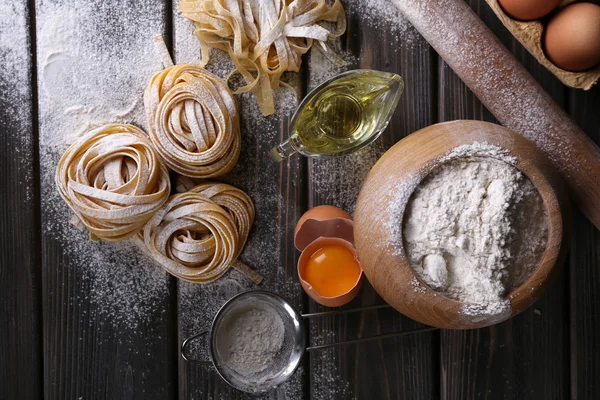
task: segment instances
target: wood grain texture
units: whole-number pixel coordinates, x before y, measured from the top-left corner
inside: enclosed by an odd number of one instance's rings
[[[335,205],[351,213],[362,182],[370,168],[385,150],[404,136],[434,122],[435,107],[434,88],[434,63],[429,46],[406,22],[382,19],[376,27],[356,2],[344,1],[348,18],[348,29],[336,51],[345,55],[348,65],[339,69],[314,49],[309,58],[308,82],[310,88],[343,70],[357,68],[369,68],[398,73],[405,79],[405,91],[389,126],[381,138],[368,147],[354,154],[325,161],[309,160],[309,207],[324,204]],[[430,399],[438,397],[437,333],[425,333],[393,339],[387,339],[335,348],[310,354],[311,399],[393,399],[397,398]],[[354,313],[341,316],[312,319],[310,323],[310,344],[321,344],[413,328],[420,325],[392,310],[383,310]],[[381,303],[381,299],[365,280],[359,296],[344,308]],[[309,311],[320,311],[322,307],[310,300]]]
[[[7,37],[11,42],[2,41],[0,45],[0,56],[3,66],[0,72],[0,152],[0,169],[4,175],[0,183],[0,301],[0,398],[11,399],[39,399],[42,393],[41,314],[39,301],[40,279],[40,243],[37,206],[39,192],[37,187],[36,114],[32,73],[33,66],[30,9],[27,1],[14,1],[11,7],[2,7],[10,13],[1,17],[7,22],[0,22],[0,37]]]
[[[573,231],[570,264],[570,286],[569,290],[570,316],[571,392],[571,399],[586,399],[597,398],[600,392],[600,333],[600,262],[600,232],[578,212],[574,220],[574,226],[578,227]],[[596,143],[600,143],[600,87],[596,86],[588,92],[570,90],[568,94],[568,109],[575,120]]]
[[[42,279],[44,370],[44,399],[112,398],[127,399],[174,399],[177,388],[176,384],[174,300],[171,278],[130,243],[110,244],[89,241],[87,234],[71,226],[67,207],[58,195],[53,178],[59,156],[66,147],[63,137],[82,128],[66,106],[89,106],[91,110],[115,107],[127,100],[119,96],[139,93],[140,99],[153,63],[154,51],[152,37],[164,30],[166,10],[163,3],[140,1],[106,4],[102,1],[77,2],[55,0],[36,2],[38,77],[42,209],[43,273]],[[105,57],[110,60],[128,58],[140,61],[136,69],[122,84],[132,91],[122,92],[114,86],[114,80],[124,75],[88,65]],[[96,115],[100,122],[109,121],[111,115]],[[143,127],[145,118],[139,117],[132,122]],[[86,100],[70,93],[88,93]],[[125,40],[118,40],[124,33],[128,33]],[[101,86],[105,92],[97,96]]]
[[[489,328],[466,331],[444,331],[441,335],[442,398],[448,399],[503,398],[564,398],[568,390],[568,351],[565,345],[568,341],[566,291],[567,283],[564,270],[543,297],[529,309],[511,320]],[[491,114],[447,65],[440,59],[440,120],[451,120],[459,118],[474,118],[495,122]],[[516,42],[485,3],[481,0],[469,3],[482,19],[555,99],[562,104],[564,92],[563,86]]]
[[[260,273],[265,278],[258,287],[233,269],[214,283],[202,285],[178,281],[179,344],[188,337],[205,329],[209,329],[214,316],[222,304],[239,292],[252,289],[271,290],[289,299],[294,306],[301,308],[304,296],[299,283],[296,270],[297,256],[294,249],[293,236],[294,225],[305,207],[305,163],[298,156],[278,164],[270,158],[270,149],[284,139],[284,117],[292,112],[298,103],[292,92],[282,88],[276,92],[276,113],[265,118],[258,108],[255,98],[249,94],[235,95],[240,106],[242,145],[240,159],[232,172],[220,179],[243,190],[251,196],[256,209],[256,218],[247,243],[240,259]],[[181,399],[267,399],[271,398],[294,399],[307,398],[306,387],[307,375],[301,367],[289,381],[274,390],[258,395],[250,395],[236,390],[223,381],[213,368],[186,362],[179,358],[179,389]],[[174,50],[176,62],[199,62],[201,55],[200,47],[196,38],[192,36],[193,26],[177,12],[177,0],[173,2]],[[233,66],[224,52],[213,50],[207,69],[225,78]],[[283,77],[302,94],[301,74],[291,74]],[[198,343],[191,349],[199,356],[207,357],[205,343]]]

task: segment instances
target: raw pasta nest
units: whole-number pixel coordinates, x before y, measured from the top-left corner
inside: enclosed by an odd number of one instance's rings
[[[210,282],[220,277],[233,265],[243,248],[254,220],[255,210],[250,197],[242,191],[230,185],[213,182],[204,182],[184,192],[172,195],[162,208],[152,217],[143,230],[143,240],[151,256],[170,273],[179,278],[195,282]]]
[[[180,174],[195,178],[212,178],[224,175],[231,171],[237,162],[241,148],[241,141],[237,103],[223,80],[198,66],[182,64],[170,67],[154,75],[144,94],[144,100],[149,126],[149,132],[153,145],[169,167]]]
[[[202,67],[209,62],[209,45],[226,51],[232,60],[236,69],[243,77],[247,84],[235,93],[251,91],[256,95],[260,108],[265,116],[274,113],[274,106],[272,89],[279,87],[281,75],[286,71],[299,71],[301,64],[301,57],[312,46],[313,40],[318,40],[326,50],[324,42],[333,37],[339,37],[345,31],[346,25],[344,10],[339,0],[335,0],[332,5],[326,0],[179,0],[179,7],[183,15],[195,23],[196,29],[194,33],[199,40],[202,47]],[[335,22],[337,27],[335,33],[320,24],[325,21]]]
[[[55,178],[58,189],[62,197],[78,218],[88,229],[93,240],[98,238],[108,241],[118,241],[131,236],[138,232],[149,219],[163,204],[168,198],[170,191],[170,184],[168,171],[152,147],[147,135],[140,129],[134,126],[125,124],[108,124],[87,132],[68,148],[59,161]]]

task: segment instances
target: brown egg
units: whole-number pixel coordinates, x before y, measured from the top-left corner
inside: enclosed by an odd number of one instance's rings
[[[559,68],[570,71],[582,71],[600,64],[600,6],[590,3],[575,3],[564,8],[550,20],[545,30],[544,43],[545,53],[549,60]]]
[[[560,2],[560,0],[499,0],[499,2],[504,11],[511,17],[515,19],[526,21],[538,19],[546,15],[556,8]]]

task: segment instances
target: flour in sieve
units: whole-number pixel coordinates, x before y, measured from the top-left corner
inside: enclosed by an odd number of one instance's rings
[[[282,319],[276,311],[270,306],[258,303],[249,305],[231,314],[225,316],[217,332],[217,352],[221,362],[241,375],[247,377],[260,372],[264,370],[272,364],[274,358],[283,346],[285,329]]]

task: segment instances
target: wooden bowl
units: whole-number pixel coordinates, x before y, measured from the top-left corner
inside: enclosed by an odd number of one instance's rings
[[[588,90],[597,82],[600,77],[600,64],[585,71],[575,72],[563,70],[552,63],[546,56],[544,52],[542,40],[545,27],[541,20],[525,21],[516,20],[506,14],[498,2],[498,0],[485,0],[503,24],[513,35],[532,55],[564,84],[569,87]],[[573,0],[563,0],[559,5],[557,10],[573,2]]]
[[[506,128],[494,124],[478,121],[454,121],[429,126],[403,139],[386,152],[374,166],[366,178],[358,198],[355,211],[355,244],[366,276],[374,288],[392,307],[409,317],[422,323],[442,328],[462,329],[488,326],[510,318],[527,308],[540,297],[565,257],[569,240],[562,240],[569,233],[570,213],[569,202],[562,182],[545,156],[523,137]],[[397,224],[401,224],[406,204],[416,187],[428,173],[440,164],[440,158],[455,147],[474,142],[486,142],[508,150],[511,156],[517,156],[516,168],[527,176],[540,193],[548,219],[548,240],[540,264],[524,282],[507,296],[511,306],[509,311],[500,315],[467,315],[463,311],[468,304],[451,299],[432,289],[418,277],[409,263],[402,244],[395,243],[389,222],[397,215]]]

